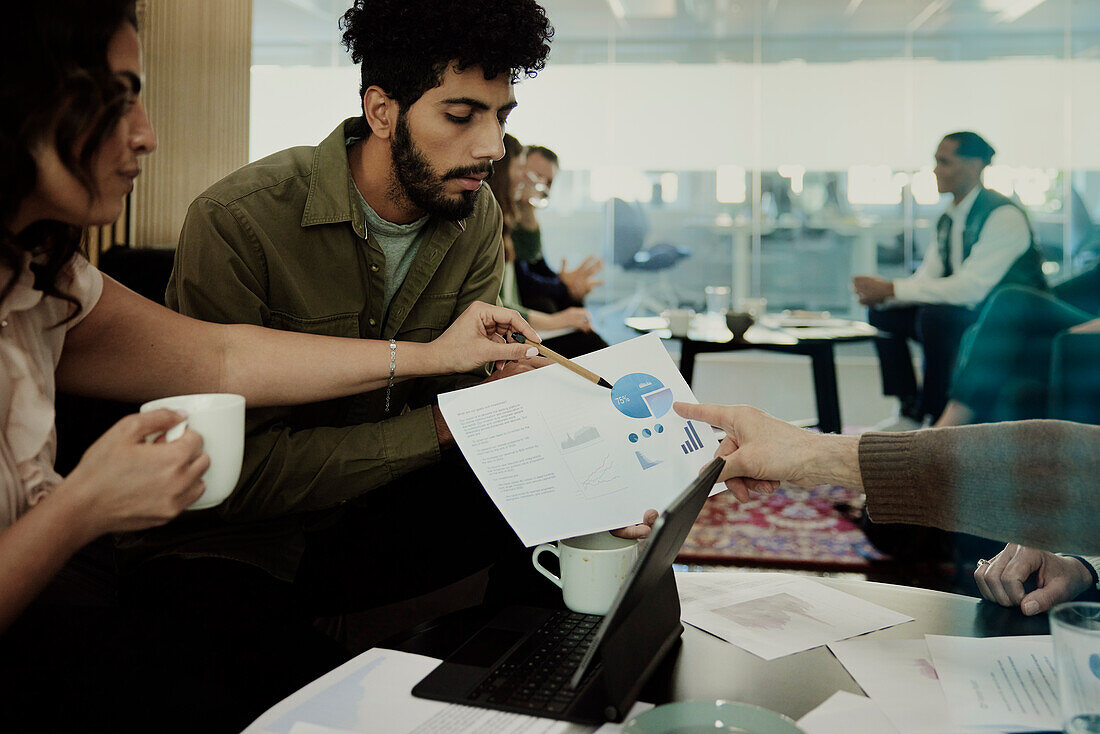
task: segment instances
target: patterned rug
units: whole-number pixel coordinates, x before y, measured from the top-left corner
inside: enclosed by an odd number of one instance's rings
[[[872,547],[858,526],[848,517],[837,509],[837,505],[852,505],[860,502],[859,494],[842,487],[821,486],[809,490],[785,486],[770,496],[755,496],[747,503],[738,503],[730,491],[709,498],[676,560],[681,563],[769,565],[827,570],[859,571],[871,568],[871,562],[887,558]]]

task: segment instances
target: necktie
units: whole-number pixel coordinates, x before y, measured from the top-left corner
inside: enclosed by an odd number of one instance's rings
[[[940,251],[943,267],[943,277],[948,277],[953,274],[952,251],[952,231],[953,221],[949,214],[945,212],[941,217],[937,225],[937,230],[940,242]]]

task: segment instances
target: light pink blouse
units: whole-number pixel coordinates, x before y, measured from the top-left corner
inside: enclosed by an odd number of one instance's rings
[[[54,326],[68,315],[73,307],[69,302],[53,297],[46,297],[32,286],[34,279],[28,255],[14,289],[0,305],[0,387],[0,426],[4,427],[0,441],[0,531],[9,526],[53,489],[62,480],[53,468],[56,452],[56,433],[54,424],[55,374],[67,332],[92,310],[103,292],[102,275],[81,256],[75,257],[58,277],[58,290],[71,295],[84,306],[78,317],[60,326]],[[0,267],[0,283],[6,282],[10,272]]]

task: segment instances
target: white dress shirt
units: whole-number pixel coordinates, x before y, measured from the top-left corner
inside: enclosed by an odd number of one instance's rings
[[[942,277],[945,271],[938,242],[934,240],[927,248],[922,264],[911,277],[893,280],[895,295],[889,306],[917,303],[958,305],[972,307],[982,302],[1031,244],[1031,234],[1025,215],[1016,206],[1002,205],[990,213],[968,257],[964,262],[962,240],[967,218],[982,187],[976,185],[957,206],[953,201],[947,208],[946,213],[952,220],[949,236],[953,275]]]

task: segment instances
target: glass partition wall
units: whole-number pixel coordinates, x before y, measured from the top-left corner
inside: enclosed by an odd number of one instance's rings
[[[590,297],[591,306],[640,313],[680,305],[702,308],[706,286],[729,286],[734,298],[765,297],[770,310],[798,308],[861,316],[848,282],[853,274],[906,275],[918,265],[947,199],[936,192],[932,154],[944,133],[969,129],[983,134],[998,151],[985,184],[1015,197],[1028,211],[1053,281],[1079,271],[1100,257],[1100,213],[1100,4],[1091,0],[543,0],[557,32],[549,64],[537,79],[521,82],[509,130],[524,143],[551,147],[563,164],[547,208],[540,213],[546,258],[555,268],[594,253],[605,258],[605,284]],[[358,113],[358,75],[340,45],[336,24],[347,0],[255,0],[252,87],[252,158],[292,145],[315,144],[344,117]]]

